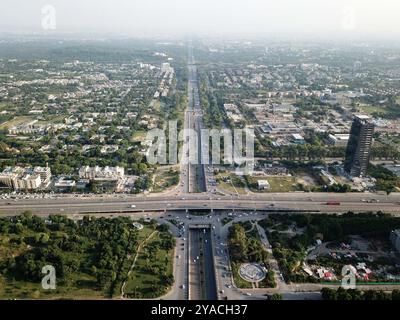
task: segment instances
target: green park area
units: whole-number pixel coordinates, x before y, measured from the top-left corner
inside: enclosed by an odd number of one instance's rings
[[[139,250],[131,272],[128,277],[124,291],[127,298],[155,298],[167,293],[168,290],[172,285],[174,281],[173,274],[173,259],[175,240],[171,234],[167,232],[154,231],[143,242]]]
[[[79,220],[73,220],[63,216],[52,215],[45,220],[27,212],[17,217],[5,217],[0,219],[0,299],[105,299],[120,298],[122,285],[126,279],[140,244],[147,239],[150,234],[155,233],[155,237],[149,242],[150,248],[157,248],[159,242],[162,247],[151,260],[153,266],[157,263],[162,264],[170,274],[172,267],[172,258],[167,261],[164,256],[172,257],[173,240],[166,226],[159,226],[153,221],[147,223],[142,221],[143,228],[139,230],[128,217],[108,218],[97,218],[86,216]],[[56,274],[56,289],[43,289],[41,284],[44,276],[41,269],[47,265],[54,266]],[[147,285],[141,281],[135,284],[137,292],[147,292]],[[138,267],[142,263],[139,258]]]
[[[363,113],[371,114],[376,113],[380,113],[384,114],[387,112],[384,107],[380,106],[371,105],[367,104],[360,104],[358,107],[359,111]]]
[[[252,192],[289,192],[297,190],[297,185],[296,178],[291,176],[278,176],[258,177],[254,177],[246,176],[246,181],[249,188]],[[258,190],[258,180],[267,180],[270,186],[267,190]]]
[[[270,269],[268,261],[269,257],[269,254],[263,246],[256,227],[248,221],[243,223],[235,223],[229,228],[228,243],[231,264],[232,274],[235,285],[239,288],[251,288],[253,287],[252,283],[241,278],[239,274],[239,269],[242,263],[256,263],[265,267],[267,271],[267,275],[265,279],[258,283],[258,287],[262,288],[263,287],[275,287],[276,285],[274,277],[274,272]]]
[[[148,134],[144,131],[135,131],[131,138],[132,142],[140,142],[145,140],[146,138],[146,134]]]
[[[155,173],[154,178],[154,184],[153,191],[156,192],[160,192],[177,185],[179,182],[179,174],[178,167],[158,167]]]
[[[238,176],[233,173],[225,172],[221,172],[216,175],[216,180],[220,188],[226,191],[231,193],[244,195],[247,194],[246,188],[246,184],[245,180],[241,177]]]
[[[34,119],[34,117],[26,116],[17,116],[10,120],[2,123],[0,126],[0,130],[4,130],[8,128],[10,128],[14,126],[20,125],[27,122],[35,120]]]

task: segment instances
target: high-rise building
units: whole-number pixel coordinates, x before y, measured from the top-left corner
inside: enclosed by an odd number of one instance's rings
[[[365,115],[356,115],[353,120],[349,140],[347,146],[346,155],[344,165],[345,171],[354,177],[362,177],[366,176],[368,167],[370,154],[373,138],[374,129],[374,125],[371,120],[371,118]]]
[[[398,230],[393,230],[390,235],[390,239],[392,243],[392,244],[396,250],[396,251],[400,252],[400,229],[396,229]]]

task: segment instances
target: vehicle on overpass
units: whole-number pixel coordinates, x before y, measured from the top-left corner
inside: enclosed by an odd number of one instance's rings
[[[336,201],[329,201],[325,204],[328,205],[341,205],[341,203]]]

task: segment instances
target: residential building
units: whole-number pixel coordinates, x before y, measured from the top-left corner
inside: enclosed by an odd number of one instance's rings
[[[9,134],[17,135],[20,134],[29,134],[38,133],[44,130],[44,126],[42,125],[37,124],[39,120],[31,120],[33,121],[26,122],[12,127],[8,129]]]
[[[52,176],[51,171],[47,164],[46,163],[46,167],[35,167],[33,170],[34,173],[40,176],[41,180],[42,186],[46,186],[50,183],[51,177]]]
[[[41,179],[39,175],[24,173],[23,175],[18,177],[17,179],[13,181],[14,185],[14,189],[19,190],[34,190],[40,187],[41,185]]]
[[[16,166],[18,167],[8,167],[3,170],[0,174],[0,184],[8,188],[16,190],[34,190],[39,188],[43,188],[47,187],[50,181],[51,177],[51,171],[49,167],[44,167],[24,168]]]

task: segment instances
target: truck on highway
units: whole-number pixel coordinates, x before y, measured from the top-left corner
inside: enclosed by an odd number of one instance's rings
[[[329,201],[325,204],[328,205],[341,205],[341,203],[336,201]]]

